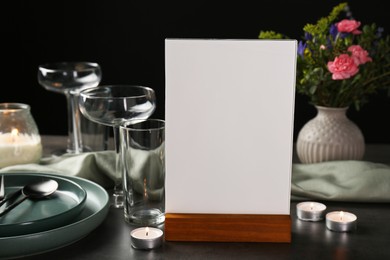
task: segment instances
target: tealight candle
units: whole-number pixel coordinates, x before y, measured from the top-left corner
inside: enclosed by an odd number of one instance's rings
[[[302,202],[297,204],[296,209],[297,215],[299,219],[306,221],[319,221],[323,219],[326,208],[324,204],[316,202],[312,202],[308,201],[310,202]]]
[[[327,214],[326,215],[326,225],[329,230],[340,232],[347,232],[356,229],[357,218],[354,214],[347,212],[339,211],[335,211]]]
[[[132,246],[136,249],[151,249],[156,248],[162,245],[163,239],[163,231],[159,229],[150,227],[140,227],[142,228],[138,228],[131,231],[131,242]]]

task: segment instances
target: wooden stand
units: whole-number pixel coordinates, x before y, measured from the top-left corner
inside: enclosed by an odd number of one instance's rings
[[[289,215],[261,215],[239,214],[183,214],[167,213],[165,221],[165,240],[170,241],[188,241],[211,242],[291,242],[291,220]]]

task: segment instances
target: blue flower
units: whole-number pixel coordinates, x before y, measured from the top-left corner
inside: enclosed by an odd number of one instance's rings
[[[310,41],[311,41],[313,37],[312,36],[310,33],[305,32],[305,40]]]
[[[307,46],[307,44],[302,41],[299,41],[298,48],[298,55],[302,57],[302,58],[304,57],[304,53]]]
[[[338,30],[335,24],[332,24],[329,29],[329,32],[333,39],[335,39],[338,33]]]

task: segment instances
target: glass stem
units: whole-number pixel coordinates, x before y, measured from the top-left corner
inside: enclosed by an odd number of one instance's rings
[[[82,152],[82,143],[80,127],[80,119],[81,113],[79,109],[78,102],[78,94],[70,93],[71,92],[66,92],[65,94],[67,99],[68,115],[68,139],[67,152],[70,153],[78,154]]]
[[[120,129],[119,125],[115,125],[113,128],[113,132],[115,145],[115,175],[116,179],[115,183],[113,196],[114,196],[113,206],[117,208],[119,208],[123,207],[124,199],[123,195],[122,178],[123,168],[122,168],[120,148]]]
[[[113,130],[115,146],[115,153],[116,159],[115,163],[116,169],[116,176],[119,180],[121,178],[121,174],[120,167],[121,169],[120,160],[120,138],[119,134],[120,129],[119,126],[114,126]]]

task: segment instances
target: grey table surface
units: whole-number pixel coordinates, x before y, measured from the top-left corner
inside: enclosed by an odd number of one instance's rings
[[[160,248],[148,251],[136,250],[130,246],[130,232],[133,228],[124,221],[122,209],[111,208],[107,217],[102,224],[82,239],[68,246],[49,252],[24,258],[28,259],[144,259],[390,259],[390,205],[386,203],[323,202],[327,207],[327,211],[340,210],[352,212],[358,216],[357,228],[354,232],[344,233],[333,232],[327,229],[324,221],[316,222],[307,222],[296,219],[296,202],[292,201],[291,206],[291,217],[292,225],[291,229],[292,239],[291,243],[241,243],[177,242],[165,241]],[[390,145],[367,145],[366,157],[363,159],[377,162],[390,162]],[[43,136],[43,144],[46,152],[50,152],[51,149],[64,144],[64,137],[48,136]]]

